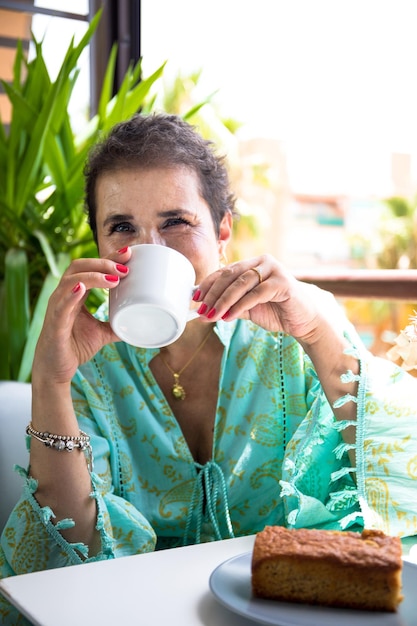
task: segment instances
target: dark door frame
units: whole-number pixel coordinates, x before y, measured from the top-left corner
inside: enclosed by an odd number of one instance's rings
[[[118,44],[118,50],[114,91],[117,91],[130,64],[139,61],[141,54],[140,38],[141,20],[141,0],[89,0],[88,13],[84,15],[65,11],[34,6],[34,0],[19,1],[13,0],[0,0],[0,8],[19,12],[47,14],[56,17],[86,21],[87,22],[102,8],[103,14],[90,46],[90,112],[92,116],[97,112],[98,101],[110,52],[114,43]]]

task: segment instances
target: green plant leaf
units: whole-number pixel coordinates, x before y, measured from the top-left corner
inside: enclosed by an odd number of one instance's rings
[[[10,372],[13,379],[17,377],[24,348],[27,338],[28,333],[30,316],[29,305],[29,291],[28,262],[26,252],[21,249],[12,248],[6,252],[5,261],[6,310],[9,341]]]
[[[162,76],[165,66],[165,62],[149,77],[143,80],[135,87],[127,91],[120,91],[109,103],[105,119],[103,121],[103,129],[107,132],[113,125],[119,121],[126,120],[136,113],[141,109],[142,103],[150,91],[156,80]],[[126,85],[121,86],[125,88]]]
[[[10,353],[8,325],[6,302],[6,295],[5,282],[1,280],[0,285],[0,352],[1,356],[0,361],[0,380],[8,380],[11,378],[10,365],[9,363],[10,359],[9,355]]]
[[[13,202],[16,210],[21,213],[36,182],[42,162],[42,156],[44,152],[44,143],[49,132],[58,131],[68,105],[75,79],[73,75],[76,70],[76,64],[82,52],[92,37],[98,22],[100,11],[92,20],[85,34],[78,45],[74,47],[73,42],[69,46],[55,82],[43,80],[43,75],[47,76],[46,67],[42,75],[42,79],[37,86],[37,90],[31,95],[34,103],[42,102],[41,106],[34,107],[38,109],[31,132],[27,136],[26,146],[19,156],[19,168],[13,168],[17,173],[17,180],[14,190]],[[41,43],[36,42],[38,63],[33,65],[35,72],[44,66]],[[34,85],[33,74],[28,75],[28,86]]]
[[[25,58],[22,41],[19,40],[17,44],[16,53],[14,62],[13,67],[13,84],[16,89],[20,86],[21,82],[21,73],[22,67],[25,63]]]
[[[193,107],[183,115],[184,120],[188,120],[192,118],[203,106],[209,102],[209,100],[206,101],[198,104]]]
[[[50,244],[45,234],[38,230],[37,229],[34,233],[40,243],[41,247],[49,265],[50,271],[55,278],[60,278],[61,274],[60,270],[57,264]],[[69,260],[67,264],[69,264]]]
[[[70,256],[67,254],[60,254],[55,264],[56,274],[49,273],[44,281],[35,307],[23,353],[17,378],[17,380],[25,382],[30,381],[33,360],[37,342],[42,328],[50,296],[58,285],[60,278],[70,262]]]
[[[112,97],[117,56],[117,45],[113,45],[110,53],[109,58],[106,69],[101,92],[100,97],[97,113],[99,118],[101,119],[105,118],[107,106]]]

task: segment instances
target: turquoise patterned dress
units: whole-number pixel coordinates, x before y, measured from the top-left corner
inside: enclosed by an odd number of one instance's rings
[[[65,542],[59,530],[73,524],[69,518],[53,525],[53,511],[48,507],[40,508],[36,500],[36,482],[21,468],[24,479],[23,493],[1,537],[0,571],[3,576],[129,555],[151,550],[256,533],[268,524],[335,529],[378,528],[390,534],[404,536],[417,534],[417,380],[388,361],[371,356],[363,347],[348,324],[346,331],[353,353],[361,362],[358,396],[344,396],[336,404],[357,403],[356,468],[349,463],[349,446],[343,442],[342,431],[349,423],[336,421],[312,365],[296,341],[283,333],[270,333],[247,321],[237,320],[230,323],[218,321],[215,330],[224,346],[211,460],[203,466],[195,462],[173,414],[148,365],[158,351],[135,348],[122,342],[108,345],[78,371],[73,382],[73,400],[81,429],[90,434],[93,449],[92,496],[97,499],[102,551],[91,558],[85,545]],[[0,616],[5,624],[21,623],[9,605],[0,602]],[[349,382],[354,374],[347,372],[341,380]]]

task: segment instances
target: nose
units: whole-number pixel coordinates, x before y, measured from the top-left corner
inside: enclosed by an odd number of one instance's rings
[[[137,238],[135,242],[137,244],[149,244],[166,245],[164,239],[161,235],[157,230],[151,229],[153,230],[147,231],[143,230]]]

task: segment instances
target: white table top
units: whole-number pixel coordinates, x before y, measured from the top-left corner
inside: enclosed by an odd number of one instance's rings
[[[209,578],[214,569],[229,558],[252,551],[255,536],[250,536],[181,548],[177,548],[116,559],[16,576],[0,580],[0,590],[35,626],[89,626],[98,624],[104,626],[254,626],[255,622],[232,612],[220,605],[209,589]],[[404,559],[417,563],[417,546],[414,537],[411,543],[404,542]]]
[[[0,590],[35,626],[89,626],[97,624],[101,626],[127,626],[131,625],[154,626],[253,626],[253,621],[234,614],[221,606],[209,590],[209,577],[213,570],[226,559],[252,550],[254,540],[253,536],[166,550],[111,560],[21,575],[0,580]]]

